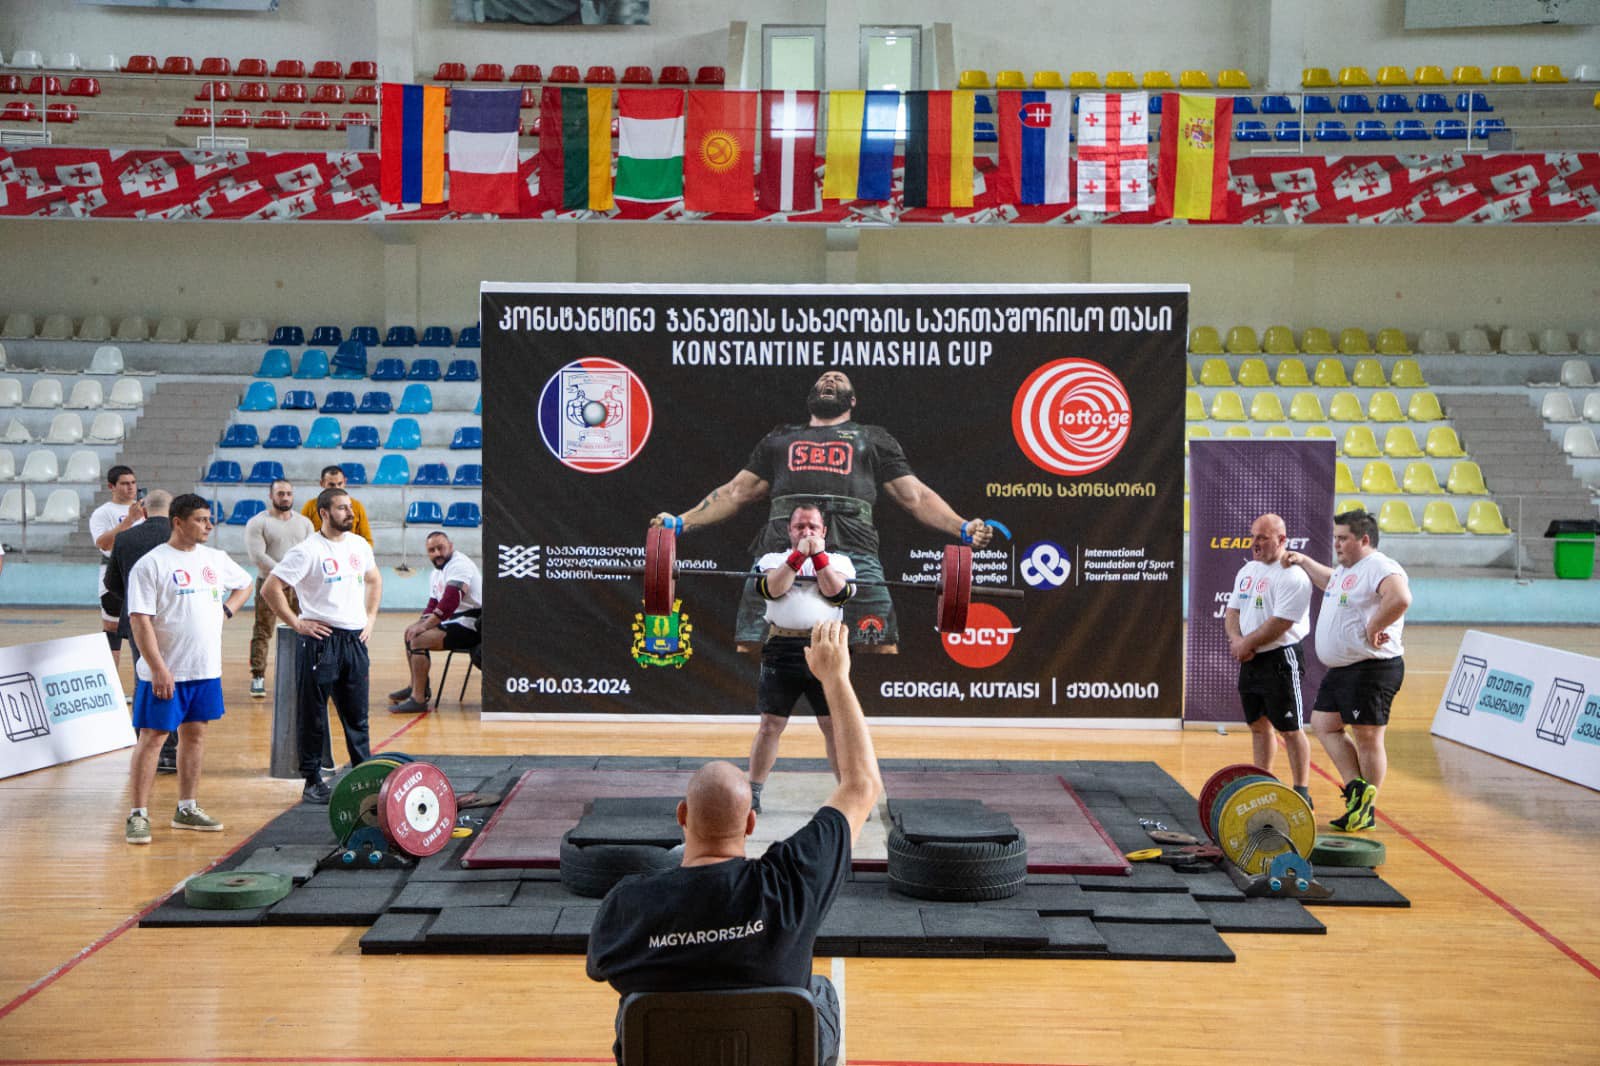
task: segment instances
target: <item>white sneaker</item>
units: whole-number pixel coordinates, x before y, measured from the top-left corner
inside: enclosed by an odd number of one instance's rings
[[[253,699],[265,699],[266,693],[265,682],[263,677],[252,678],[250,685],[250,694]]]

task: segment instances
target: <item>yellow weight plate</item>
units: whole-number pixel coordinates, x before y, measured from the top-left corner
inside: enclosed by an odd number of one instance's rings
[[[1133,862],[1145,861],[1159,858],[1163,853],[1161,848],[1152,848],[1150,849],[1143,849],[1130,852],[1125,855],[1126,859]]]
[[[1274,858],[1291,850],[1302,856],[1308,856],[1316,841],[1315,821],[1309,804],[1288,786],[1273,780],[1241,781],[1223,797],[1215,821],[1216,839],[1224,854],[1245,873],[1253,875],[1266,872]]]

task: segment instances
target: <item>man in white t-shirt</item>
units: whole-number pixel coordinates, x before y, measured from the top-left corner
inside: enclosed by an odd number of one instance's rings
[[[1379,533],[1376,518],[1362,509],[1335,515],[1334,550],[1338,565],[1331,569],[1296,552],[1285,552],[1284,567],[1300,566],[1323,593],[1315,640],[1318,657],[1329,667],[1313,703],[1313,729],[1344,780],[1345,813],[1329,822],[1333,828],[1347,832],[1375,827],[1375,801],[1388,767],[1384,739],[1392,702],[1404,679],[1403,619],[1412,599],[1406,574],[1399,564],[1378,550]]]
[[[1302,569],[1284,569],[1279,563],[1287,547],[1287,527],[1280,515],[1263,513],[1251,526],[1252,559],[1238,571],[1224,619],[1230,652],[1239,663],[1238,690],[1252,737],[1253,764],[1271,771],[1276,747],[1274,731],[1283,736],[1295,790],[1310,802],[1309,785],[1310,746],[1303,729],[1302,685],[1304,674],[1302,641],[1310,628],[1311,581]]]
[[[326,705],[331,697],[340,718],[352,767],[369,758],[368,717],[369,640],[381,599],[381,578],[369,542],[353,533],[354,515],[350,496],[343,488],[327,488],[316,499],[321,529],[287,551],[260,590],[277,617],[298,633],[299,766],[305,781],[303,800],[325,806],[332,792],[321,776],[320,764],[328,728]],[[298,598],[298,612],[290,606],[284,590],[292,586]]]
[[[478,567],[463,553],[456,550],[445,532],[436,530],[429,534],[425,543],[427,554],[435,569],[430,578],[430,598],[420,618],[405,630],[404,640],[411,677],[410,685],[390,693],[391,711],[397,713],[414,713],[428,710],[430,651],[437,650],[470,652],[481,644],[480,622],[483,600],[482,578]]]
[[[226,553],[205,546],[213,526],[208,502],[196,494],[181,494],[170,504],[171,538],[143,555],[128,574],[126,602],[132,631],[141,654],[137,664],[133,712],[137,743],[130,767],[132,809],[125,823],[125,838],[130,845],[152,843],[148,806],[160,750],[169,733],[178,733],[177,767],[180,799],[170,823],[173,828],[214,832],[224,827],[196,805],[206,724],[225,714],[221,683],[222,665],[221,636],[223,625],[247,601],[252,580]]]
[[[134,471],[126,465],[114,465],[107,473],[107,484],[113,498],[95,509],[88,518],[90,535],[102,556],[99,572],[97,600],[106,594],[105,579],[108,561],[117,535],[143,522],[146,516],[138,495],[138,482]],[[122,639],[118,631],[120,619],[109,616],[102,608],[101,617],[114,662],[119,662]]]
[[[819,507],[802,505],[792,509],[787,527],[791,551],[766,553],[757,562],[756,591],[764,601],[768,635],[763,645],[757,697],[760,722],[750,750],[749,771],[754,810],[760,813],[762,791],[776,759],[779,741],[799,696],[805,695],[822,733],[829,762],[838,777],[838,766],[829,708],[823,687],[807,665],[805,652],[816,623],[843,621],[843,605],[854,595],[856,570],[849,557],[826,551],[827,528]]]

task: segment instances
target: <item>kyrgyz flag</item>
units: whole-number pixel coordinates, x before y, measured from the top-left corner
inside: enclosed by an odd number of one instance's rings
[[[439,203],[444,201],[445,147],[444,119],[446,91],[444,87],[385,83],[381,88],[382,120],[380,132],[380,192],[382,200],[393,203]]]
[[[833,91],[829,93],[823,193],[824,199],[888,201],[891,197],[893,161],[900,94],[896,91]]]
[[[618,92],[620,114],[618,159],[615,195],[622,199],[659,202],[678,200],[683,193],[684,141],[684,91],[676,89],[624,90]]]
[[[971,91],[918,91],[905,93],[907,124],[904,175],[904,205],[908,207],[971,207],[973,202],[974,97]]]
[[[785,90],[767,90],[762,93],[763,124],[758,199],[762,210],[781,212],[810,212],[816,209],[814,176],[819,93],[815,91]]]
[[[1156,213],[1168,217],[1220,221],[1226,218],[1233,102],[1231,98],[1164,93],[1156,195]]]
[[[541,199],[561,209],[605,211],[614,208],[611,183],[611,89],[545,88],[541,94],[539,153]]]
[[[684,148],[684,206],[690,211],[752,214],[755,210],[755,181],[754,162],[756,138],[757,93],[741,91],[696,91],[688,93],[688,110]]]

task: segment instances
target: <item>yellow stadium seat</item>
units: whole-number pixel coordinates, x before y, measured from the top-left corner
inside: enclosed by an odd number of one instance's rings
[[[1298,348],[1295,342],[1292,330],[1288,326],[1275,325],[1267,327],[1262,336],[1262,347],[1267,354],[1280,355],[1293,355],[1298,353]]]
[[[1308,426],[1303,436],[1308,439],[1335,439],[1335,436],[1330,427],[1324,424]]]
[[[1427,391],[1419,391],[1412,394],[1407,409],[1408,418],[1412,421],[1422,422],[1443,420],[1445,416],[1441,408],[1438,398],[1434,393]]]
[[[1233,69],[1219,71],[1217,82],[1219,88],[1226,89],[1247,91],[1251,89],[1251,84],[1248,76],[1243,70]]]
[[[1460,523],[1452,504],[1447,501],[1432,501],[1425,505],[1422,524],[1424,532],[1432,534],[1463,534],[1465,530]]]
[[[1224,391],[1219,393],[1213,398],[1210,415],[1212,420],[1219,421],[1244,421],[1246,417],[1245,411],[1241,398],[1236,392]]]
[[[1355,394],[1348,392],[1335,393],[1330,402],[1329,409],[1329,420],[1336,422],[1361,422],[1366,421],[1366,416],[1359,399]]]
[[[1191,354],[1204,355],[1220,355],[1224,354],[1220,336],[1215,327],[1207,326],[1198,326],[1191,329],[1189,348]]]
[[[1286,358],[1279,361],[1275,369],[1275,383],[1281,387],[1306,387],[1312,384],[1303,361],[1297,358]]]
[[[1372,353],[1371,341],[1363,329],[1352,327],[1343,329],[1340,334],[1339,343],[1339,351],[1346,355],[1366,355]]]
[[[1204,404],[1200,395],[1194,391],[1186,391],[1186,422],[1204,421],[1206,417]]]
[[[1448,474],[1446,486],[1448,492],[1457,495],[1489,495],[1480,467],[1477,463],[1463,460],[1453,463]]]
[[[1452,83],[1460,85],[1483,84],[1485,80],[1481,68],[1475,65],[1458,65],[1453,70],[1451,77]]]
[[[1250,355],[1259,354],[1261,350],[1254,329],[1248,326],[1235,326],[1230,329],[1226,341],[1226,349],[1230,354],[1243,355]]]
[[[996,73],[996,88],[1001,89],[1027,89],[1027,83],[1021,71],[1013,70],[1003,70]]]
[[[1292,429],[1286,425],[1271,425],[1266,427],[1263,436],[1269,438],[1292,438],[1293,434]]]
[[[1384,502],[1378,515],[1378,525],[1382,532],[1392,534],[1414,534],[1420,532],[1414,516],[1408,504],[1402,500],[1391,499]]]
[[[1208,427],[1203,424],[1195,424],[1186,426],[1185,437],[1186,441],[1185,448],[1185,454],[1189,454],[1188,441],[1199,438],[1210,438],[1212,435]]]
[[[1430,430],[1427,436],[1425,446],[1426,453],[1432,458],[1465,458],[1468,454],[1463,448],[1453,427],[1447,426],[1439,426]]]
[[[1138,82],[1131,71],[1111,71],[1105,75],[1105,88],[1115,90],[1130,90],[1138,88]]]
[[[1302,352],[1309,355],[1329,355],[1336,354],[1338,350],[1334,347],[1331,335],[1327,330],[1319,327],[1312,327],[1303,331],[1300,347]]]
[[[1364,501],[1356,497],[1347,497],[1338,501],[1335,508],[1335,514],[1343,514],[1355,511],[1359,511],[1366,512],[1366,507]]]
[[[987,89],[991,87],[987,72],[982,70],[963,70],[959,76],[957,89],[976,90]]]
[[[1146,89],[1171,89],[1175,87],[1170,73],[1164,70],[1148,70],[1142,73],[1142,86]]]
[[[1565,84],[1568,80],[1558,65],[1548,64],[1541,64],[1532,66],[1531,79],[1534,83],[1543,84]]]
[[[1249,438],[1253,435],[1248,425],[1240,425],[1229,426],[1224,435],[1230,438]]]
[[[1379,354],[1387,355],[1408,356],[1412,353],[1403,330],[1391,328],[1385,328],[1378,331],[1376,342],[1376,349]]]
[[[1336,463],[1336,475],[1335,490],[1336,494],[1345,494],[1358,492],[1348,466],[1342,461]]]
[[[1186,494],[1183,501],[1183,529],[1186,534],[1190,529],[1190,499]]]
[[[1392,458],[1420,458],[1425,454],[1419,444],[1412,430],[1407,426],[1393,426],[1386,432],[1384,443],[1384,454]]]
[[[1382,455],[1371,428],[1365,425],[1354,425],[1347,430],[1343,439],[1343,455],[1355,458],[1375,458]]]
[[[1491,79],[1495,84],[1523,84],[1527,81],[1518,65],[1498,65],[1492,68]]]
[[[1227,363],[1223,358],[1208,358],[1203,361],[1199,377],[1200,383],[1208,387],[1228,387],[1233,385],[1234,381]]]
[[[1237,370],[1237,376],[1238,384],[1243,387],[1258,388],[1268,387],[1272,383],[1270,373],[1264,360],[1252,357],[1241,361]]]
[[[1351,383],[1345,372],[1342,362],[1336,358],[1329,357],[1319,360],[1315,368],[1313,379],[1316,385],[1323,388],[1330,388],[1349,387]]]
[[[1198,383],[1195,377],[1192,367],[1186,364],[1187,383],[1187,387],[1192,388],[1196,387]]]
[[[1395,363],[1391,370],[1391,384],[1397,388],[1423,388],[1427,385],[1416,359],[1402,358]]]
[[[1443,72],[1442,67],[1435,65],[1422,65],[1417,67],[1413,80],[1416,85],[1444,85],[1449,84],[1449,80]]]
[[[1336,84],[1329,70],[1321,67],[1307,67],[1302,70],[1302,88],[1331,88]]]
[[[1412,462],[1406,466],[1402,479],[1402,488],[1405,493],[1411,495],[1442,495],[1445,491],[1439,484],[1433,470],[1432,466],[1425,462]]]
[[[1291,421],[1304,422],[1325,422],[1326,418],[1320,401],[1315,393],[1307,392],[1302,392],[1294,395],[1290,402],[1289,417]]]
[[[1597,91],[1593,99],[1593,105],[1595,109],[1600,110],[1600,91]]]
[[[1382,388],[1388,384],[1385,378],[1381,365],[1376,358],[1362,358],[1357,360],[1351,372],[1351,381],[1355,386],[1365,388]]]
[[[1390,65],[1380,67],[1377,77],[1377,83],[1381,86],[1406,86],[1410,84],[1410,79],[1404,67]]]
[[[1073,71],[1069,77],[1068,85],[1070,89],[1077,90],[1100,89],[1099,75],[1094,71]]]
[[[1356,88],[1368,86],[1373,84],[1370,74],[1364,67],[1356,66],[1341,67],[1339,78],[1339,86],[1349,88]]]
[[[1479,500],[1472,503],[1469,508],[1466,526],[1469,532],[1480,535],[1509,535],[1512,531],[1505,523],[1497,505],[1492,500]]]
[[[1250,420],[1257,422],[1283,422],[1286,417],[1279,396],[1273,391],[1260,391],[1253,396],[1250,409]]]
[[[1368,415],[1374,421],[1384,423],[1402,422],[1406,420],[1406,413],[1401,409],[1398,399],[1393,393],[1386,391],[1380,391],[1373,394],[1369,402]]]
[[[1210,89],[1212,85],[1209,75],[1205,71],[1199,70],[1185,70],[1180,73],[1179,80],[1179,87],[1187,89]]]
[[[1032,85],[1033,89],[1050,90],[1058,90],[1066,87],[1059,71],[1049,70],[1047,71],[1035,71],[1032,76]]]

